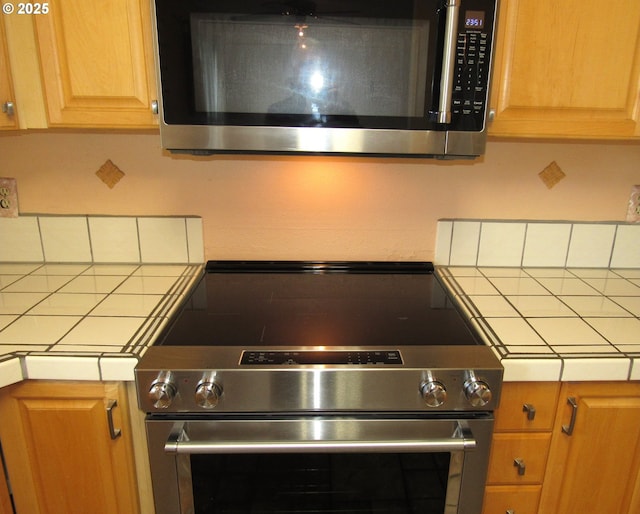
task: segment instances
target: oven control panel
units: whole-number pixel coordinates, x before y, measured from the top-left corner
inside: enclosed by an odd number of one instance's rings
[[[325,413],[467,411],[492,411],[498,406],[503,370],[489,347],[475,346],[419,348],[404,346],[388,349],[371,347],[323,349],[316,347],[294,349],[279,347],[269,349],[228,347],[222,352],[200,347],[189,347],[189,355],[167,353],[165,347],[150,348],[145,357],[153,366],[138,366],[135,371],[140,408],[148,413],[195,412],[228,413]],[[163,367],[168,363],[174,364],[171,368]],[[154,362],[155,354],[161,357]]]
[[[340,350],[336,351],[312,351],[304,350],[302,351],[243,351],[240,364],[249,366],[272,365],[399,365],[403,364],[401,353],[397,350],[361,351]]]

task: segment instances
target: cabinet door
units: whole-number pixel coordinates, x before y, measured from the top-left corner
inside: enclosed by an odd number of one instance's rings
[[[540,513],[569,514],[583,512],[627,514],[637,514],[640,510],[640,383],[594,384],[567,384],[563,388],[541,500]],[[562,427],[570,428],[572,416],[574,421],[572,434],[566,434]],[[567,398],[572,398],[572,402],[567,404]]]
[[[488,129],[492,135],[513,136],[622,139],[640,136],[639,112],[640,108],[640,2],[636,0],[620,0],[607,5],[595,0],[505,0],[501,2],[490,107],[495,111],[495,119]]]
[[[13,509],[10,496],[8,489],[7,482],[3,466],[1,461],[0,464],[0,514],[13,514]]]
[[[2,16],[0,16],[0,71],[0,100],[0,129],[14,129],[18,127],[17,117],[14,110],[15,108],[15,98],[11,78],[6,43],[6,38],[4,26],[4,21]]]
[[[155,86],[153,77],[150,9],[148,0],[121,0],[99,1],[75,0],[49,0],[49,12],[34,17],[43,78],[49,126],[122,127],[150,127],[156,125],[150,103],[155,97]]]
[[[132,455],[125,395],[121,393],[116,384],[43,382],[25,382],[5,389],[0,396],[0,434],[17,512],[35,514],[91,513],[96,514],[129,514],[138,512],[135,477]],[[122,431],[114,440],[110,434],[107,410],[114,400],[119,402],[111,412],[114,427]]]

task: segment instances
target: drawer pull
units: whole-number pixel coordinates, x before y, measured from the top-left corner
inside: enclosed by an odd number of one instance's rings
[[[526,402],[523,406],[523,412],[527,412],[527,419],[532,422],[535,418],[536,414],[536,409],[534,405],[527,403]]]
[[[515,514],[515,511],[512,509],[510,509],[506,511],[506,514]]]
[[[526,466],[524,460],[517,458],[515,459],[514,460],[514,466],[518,468],[518,475],[520,476],[524,476],[526,471]]]
[[[575,397],[569,397],[566,404],[570,405],[572,410],[569,425],[562,425],[562,432],[569,436],[571,436],[574,430],[577,416],[578,406],[577,402]]]

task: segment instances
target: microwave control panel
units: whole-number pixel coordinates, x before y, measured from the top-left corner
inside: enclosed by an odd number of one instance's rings
[[[454,86],[452,98],[452,124],[455,129],[481,131],[484,125],[490,69],[491,35],[489,31],[485,30],[485,13],[481,11],[466,11],[460,18],[459,32],[457,37],[456,64],[454,75]]]

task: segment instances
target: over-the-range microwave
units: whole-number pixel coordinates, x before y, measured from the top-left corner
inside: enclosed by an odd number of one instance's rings
[[[205,153],[304,153],[461,158],[473,158],[485,153],[487,105],[497,0],[154,0],[156,62],[160,88],[159,109],[162,147],[173,152]]]

